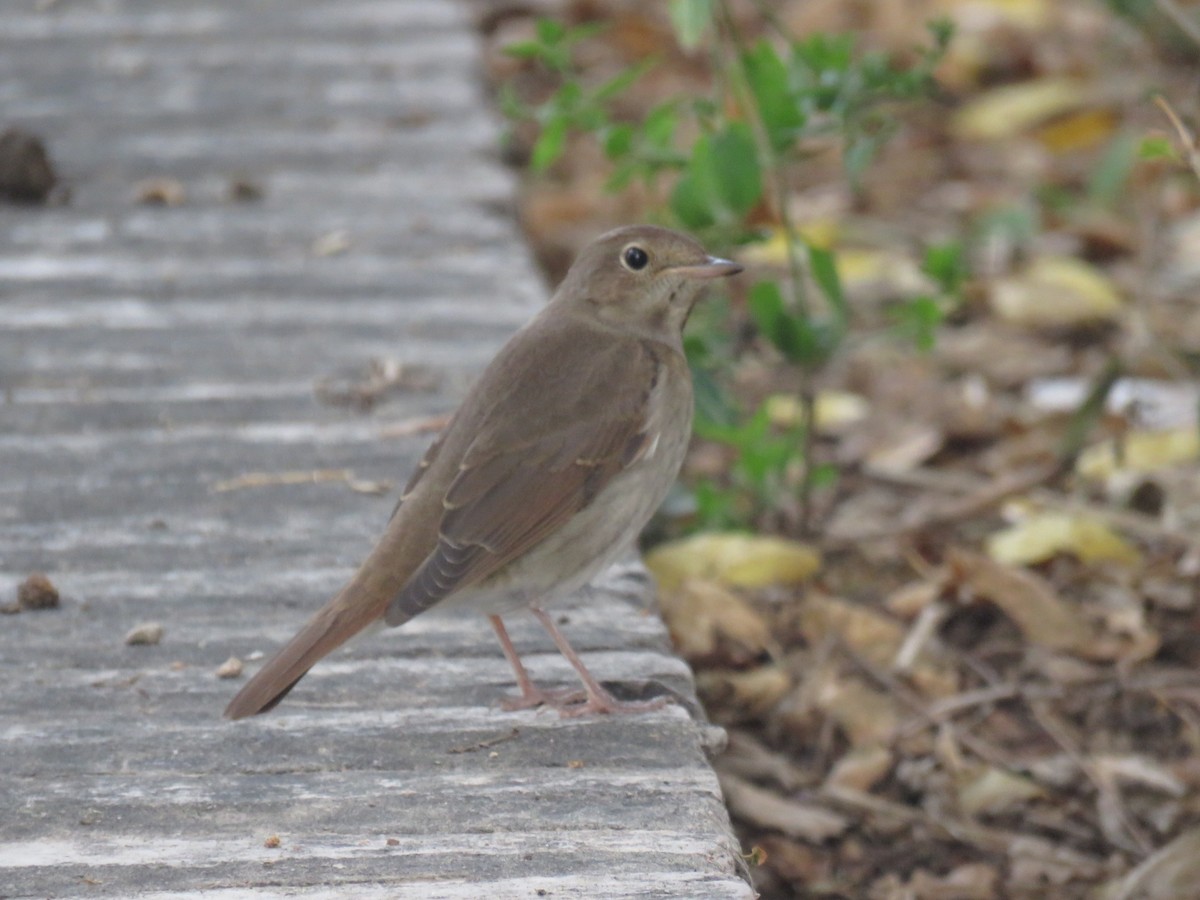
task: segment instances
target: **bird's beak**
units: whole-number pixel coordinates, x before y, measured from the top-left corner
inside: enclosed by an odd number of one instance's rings
[[[671,267],[671,272],[682,277],[692,279],[708,279],[731,276],[743,271],[743,266],[732,261],[709,256],[705,262],[700,264]]]

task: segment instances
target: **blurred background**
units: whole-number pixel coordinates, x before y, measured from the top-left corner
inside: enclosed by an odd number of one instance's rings
[[[1200,285],[1196,121],[1200,4],[1162,0],[678,0],[660,5],[608,0],[480,5],[487,78],[508,124],[507,159],[524,173],[520,219],[550,281],[559,278],[582,242],[605,226],[643,219],[681,227],[750,266],[746,276],[696,311],[687,340],[698,389],[697,438],[680,485],[645,543],[675,642],[694,666],[709,715],[731,729],[730,750],[716,763],[759,887],[767,897],[1190,897],[1200,881],[1198,614]]]

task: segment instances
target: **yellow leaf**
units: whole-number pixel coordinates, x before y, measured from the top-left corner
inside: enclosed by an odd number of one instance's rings
[[[951,16],[965,32],[989,30],[999,25],[1009,25],[1034,30],[1042,28],[1049,24],[1052,0],[970,0],[965,3],[961,0],[940,0],[938,6],[943,14]]]
[[[743,262],[760,265],[788,266],[788,261],[786,233],[783,228],[773,228],[765,241],[747,246],[738,253]],[[804,243],[825,250],[832,249],[840,236],[841,226],[837,220],[830,218],[819,218],[796,226],[795,231],[797,238]]]
[[[1100,520],[1082,515],[1046,512],[1034,515],[1008,528],[991,535],[987,542],[988,555],[997,562],[1013,565],[1025,565],[1043,562],[1061,554],[1071,553],[1085,563],[1110,561],[1130,565],[1136,565],[1141,559],[1139,551]]]
[[[1119,472],[1147,473],[1172,466],[1200,460],[1200,437],[1195,426],[1161,431],[1139,431],[1126,434],[1120,442],[1109,440],[1090,447],[1081,454],[1076,465],[1076,472],[1085,478],[1105,479]]]
[[[735,670],[708,668],[699,670],[696,675],[697,689],[704,701],[706,709],[719,711],[721,720],[732,721],[761,717],[783,699],[792,686],[792,680],[784,667],[777,665],[767,665],[747,670]]]
[[[915,292],[929,289],[928,279],[923,276],[917,263],[907,255],[897,251],[862,248],[844,248],[836,253],[835,262],[839,278],[846,290],[853,290],[867,285],[886,284],[897,293]]]
[[[1046,125],[1038,131],[1037,136],[1043,145],[1053,152],[1061,155],[1089,148],[1109,139],[1115,128],[1118,120],[1114,111],[1110,109],[1092,109],[1078,112]]]
[[[970,140],[998,140],[1018,135],[1054,117],[1079,109],[1088,101],[1089,95],[1084,83],[1070,79],[1048,77],[994,88],[985,92],[961,108],[952,120],[951,129],[957,137]]]
[[[762,587],[767,585],[797,583],[809,577],[819,569],[821,560],[818,551],[806,544],[777,537],[729,533],[705,533],[660,545],[646,556],[645,562],[664,591],[675,591],[687,577],[713,581],[733,587]]]
[[[990,302],[993,310],[1000,319],[1017,324],[1032,326],[1064,326],[1115,319],[1122,308],[1120,296],[1110,280],[1098,269],[1073,257],[1046,256],[1036,259],[1020,274],[996,281],[992,287]]]
[[[677,591],[662,592],[660,608],[676,647],[688,661],[743,667],[767,655],[779,657],[781,653],[765,620],[754,608],[738,595],[719,585],[695,579],[687,579]]]
[[[839,391],[823,391],[816,396],[814,407],[816,430],[820,432],[834,431],[866,418],[870,410],[868,402],[860,395]],[[770,395],[766,401],[767,414],[772,424],[780,428],[788,429],[800,425],[804,419],[804,408],[798,396],[786,394]]]

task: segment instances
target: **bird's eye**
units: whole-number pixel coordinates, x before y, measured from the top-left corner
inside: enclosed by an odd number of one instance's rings
[[[646,267],[649,261],[649,257],[645,250],[638,246],[635,245],[627,247],[623,252],[622,257],[623,264],[629,269],[633,271],[639,271]]]

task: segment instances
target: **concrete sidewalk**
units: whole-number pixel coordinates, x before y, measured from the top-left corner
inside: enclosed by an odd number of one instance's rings
[[[273,652],[343,581],[383,527],[406,475],[432,436],[421,420],[447,412],[505,337],[538,308],[545,295],[510,214],[513,180],[497,161],[498,128],[482,96],[469,10],[454,0],[271,0],[213,3],[142,0],[28,0],[6,8],[0,33],[0,126],[19,125],[44,137],[71,194],[65,206],[0,208],[0,604],[30,572],[45,571],[64,595],[61,609],[0,616],[0,897],[334,897],[379,898],[750,897],[706,750],[721,734],[695,720],[691,673],[671,652],[659,619],[645,612],[652,590],[636,562],[609,572],[584,607],[564,611],[565,629],[599,677],[635,693],[675,693],[682,702],[645,716],[561,721],[553,714],[499,712],[513,679],[484,618],[421,617],[400,630],[367,634],[317,667],[275,714],[232,725],[219,712],[241,682],[216,677],[225,659]],[[573,684],[573,674],[530,618],[513,618],[512,634],[542,681]],[[396,388],[367,412],[335,400],[368,377],[373,359],[403,363]],[[127,646],[125,632],[151,620],[166,628],[158,645]],[[136,197],[180,191],[179,206],[148,206]]]

